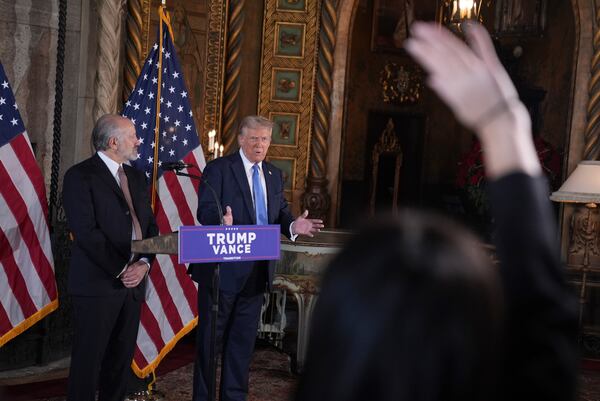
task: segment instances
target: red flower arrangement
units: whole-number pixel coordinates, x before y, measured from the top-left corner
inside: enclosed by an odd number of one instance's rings
[[[466,201],[470,204],[468,208],[473,210],[476,214],[483,217],[487,215],[489,208],[485,194],[485,171],[483,163],[481,146],[478,140],[474,138],[471,148],[461,159],[458,165],[458,171],[455,182],[456,188],[463,193]],[[539,136],[534,139],[534,144],[543,169],[548,179],[552,189],[556,189],[560,173],[561,165],[561,160],[559,152],[554,149],[549,143]]]

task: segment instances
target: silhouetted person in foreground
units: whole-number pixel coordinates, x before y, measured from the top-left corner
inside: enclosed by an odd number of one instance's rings
[[[296,394],[296,401],[403,400],[407,401],[574,400],[577,371],[576,332],[577,326],[576,305],[563,277],[553,213],[548,200],[548,191],[532,141],[529,115],[495,53],[490,38],[483,27],[474,24],[466,28],[467,46],[448,31],[430,23],[415,23],[405,48],[429,74],[429,85],[453,111],[460,122],[477,134],[483,146],[493,216],[497,224],[496,243],[500,266],[492,266],[476,239],[456,225],[436,216],[407,210],[397,217],[375,221],[358,233],[333,261],[323,277],[321,293],[314,312],[306,366]]]

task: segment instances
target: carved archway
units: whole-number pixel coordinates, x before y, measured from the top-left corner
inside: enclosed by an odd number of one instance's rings
[[[344,104],[346,85],[346,72],[349,59],[349,50],[351,42],[355,16],[359,0],[340,0],[338,7],[338,21],[335,40],[336,46],[334,52],[334,58],[335,62],[333,67],[330,122],[329,126],[327,167],[328,191],[331,197],[331,205],[329,212],[328,221],[330,225],[335,226],[337,222],[336,210],[339,203],[340,185],[340,171],[342,135],[343,127]]]
[[[593,46],[594,32],[597,28],[596,19],[595,9],[600,8],[600,0],[571,0],[576,30],[573,63],[572,97],[569,99],[570,121],[567,135],[568,141],[566,145],[567,153],[565,165],[567,169],[565,177],[570,173],[584,156],[584,151],[600,134],[600,121],[598,122],[599,128],[593,132],[589,130],[586,138],[586,127],[588,119],[588,99],[600,98],[600,81],[587,90],[590,80],[591,63],[594,52]],[[328,220],[329,224],[335,226],[337,222],[336,210],[339,204],[341,181],[339,168],[341,159],[344,107],[347,69],[354,22],[359,0],[340,0],[338,6],[338,20],[335,35],[334,65],[332,76],[331,112],[329,118],[327,169],[328,191],[331,197],[331,206]],[[600,71],[600,32],[597,41],[598,53],[596,57]]]

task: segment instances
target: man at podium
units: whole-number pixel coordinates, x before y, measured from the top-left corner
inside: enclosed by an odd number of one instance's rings
[[[202,225],[219,225],[221,220],[215,198],[206,185],[213,188],[222,207],[226,212],[223,217],[225,224],[246,225],[280,224],[282,234],[293,240],[300,234],[312,236],[323,227],[323,221],[316,219],[308,219],[308,210],[294,220],[283,194],[284,190],[282,172],[272,164],[264,161],[270,144],[273,122],[260,116],[247,116],[241,120],[238,136],[239,151],[208,163],[203,172],[203,179],[199,189],[198,220]],[[219,311],[217,322],[217,342],[221,344],[222,356],[220,399],[224,401],[243,401],[247,398],[249,367],[255,342],[264,292],[271,289],[275,265],[273,261],[229,262],[220,270]],[[210,369],[210,343],[213,264],[191,264],[190,269],[192,279],[198,283],[198,313],[200,317],[197,329],[197,353],[194,371],[193,401],[204,401],[208,399],[211,376]]]

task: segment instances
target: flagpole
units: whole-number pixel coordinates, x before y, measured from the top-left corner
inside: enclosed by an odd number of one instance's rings
[[[191,108],[183,73],[172,38],[174,33],[171,27],[170,13],[164,2],[155,1],[156,22],[154,44],[148,55],[134,87],[125,104],[123,115],[131,119],[136,126],[136,133],[143,141],[138,151],[141,156],[132,163],[147,175],[149,188],[154,195],[148,194],[154,201],[154,212],[162,215],[167,214],[170,219],[156,219],[161,233],[166,233],[183,224],[195,224],[193,217],[197,211],[191,208],[186,200],[198,191],[197,185],[189,179],[177,179],[168,171],[165,176],[166,181],[160,178],[166,167],[164,163],[182,160],[189,156],[189,161],[204,165],[202,150]],[[153,295],[159,302],[148,302],[147,314],[141,316],[142,326],[157,317],[159,329],[146,336],[139,338],[132,367],[138,377],[147,379],[165,356],[179,340],[197,325],[198,318],[188,313],[188,309],[173,308],[167,311],[162,310],[159,303],[171,298],[173,291],[177,294],[182,291],[185,298],[190,304],[197,302],[197,291],[191,279],[175,280],[176,271],[184,267],[171,258],[157,258],[153,264],[150,279],[163,274],[167,280],[156,282],[157,290]],[[170,331],[170,316],[181,320],[185,325],[172,333],[163,334],[163,327]],[[163,341],[161,347],[146,346]],[[163,196],[169,196],[169,202],[161,203]],[[160,314],[168,314],[169,319],[159,319]],[[157,54],[159,43],[162,47]],[[148,396],[152,389],[148,388]],[[136,358],[141,364],[136,363]]]
[[[170,34],[172,34],[172,30],[170,26],[170,21],[164,10],[166,7],[166,0],[162,0],[162,3],[158,10],[159,18],[159,29],[158,66],[159,66],[157,75],[158,81],[157,89],[156,106],[155,134],[154,145],[153,171],[152,175],[151,198],[151,204],[153,211],[156,211],[156,205],[157,183],[159,150],[160,126],[161,91],[162,89],[162,74],[163,68],[162,64],[163,44],[163,22],[166,24]]]

